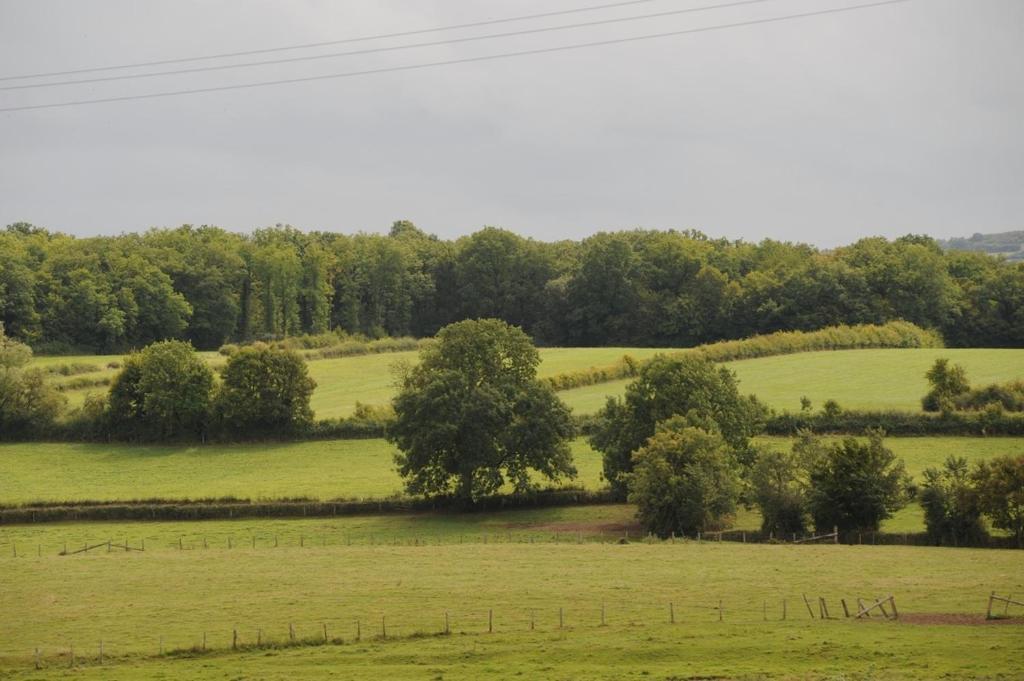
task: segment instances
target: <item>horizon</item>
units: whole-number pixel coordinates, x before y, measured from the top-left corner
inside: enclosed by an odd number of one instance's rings
[[[231,1],[215,7],[188,2],[149,2],[144,9],[116,0],[80,5],[48,0],[0,8],[0,143],[6,162],[0,169],[0,221],[23,219],[77,236],[144,231],[149,225],[217,224],[235,232],[283,222],[345,233],[389,223],[395,212],[418,216],[421,228],[448,240],[491,224],[549,242],[630,226],[691,228],[731,240],[775,239],[832,247],[870,235],[927,234],[942,239],[1019,229],[1024,206],[1024,137],[1018,132],[1024,113],[1024,5],[1011,1],[910,0],[858,9],[853,0],[753,0],[743,3],[649,0],[603,5],[535,0],[429,3],[402,0],[250,6]],[[256,49],[311,60],[234,69],[240,57],[197,62],[226,70],[151,77],[154,68],[109,71],[110,66]],[[329,57],[338,48],[293,48],[315,42],[356,40],[397,31],[430,32],[426,37],[380,38],[366,44],[395,52]],[[303,78],[321,81],[64,107],[69,102]],[[35,74],[107,67],[72,77],[88,84],[61,85]],[[479,21],[499,22],[502,26],[433,30]],[[336,80],[337,73],[392,70]],[[595,41],[623,43],[564,50]],[[548,53],[495,59],[517,51]],[[567,16],[522,18],[554,11]]]

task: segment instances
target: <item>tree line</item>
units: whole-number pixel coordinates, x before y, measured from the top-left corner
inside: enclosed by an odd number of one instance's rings
[[[304,232],[286,225],[257,230],[247,236],[210,226],[161,229],[110,237],[76,238],[21,222],[0,231],[0,319],[8,334],[41,352],[121,352],[166,339],[186,340],[199,349],[214,349],[228,342],[264,340],[336,330],[373,336],[431,336],[450,323],[469,318],[496,318],[520,327],[545,345],[687,346],[784,330],[810,330],[838,324],[883,323],[900,318],[941,332],[951,346],[1019,346],[1024,338],[1024,267],[980,253],[945,251],[931,237],[868,238],[832,251],[768,240],[756,244],[710,238],[698,232],[635,230],[597,234],[581,241],[540,242],[490,227],[456,240],[441,240],[402,220],[387,235]]]

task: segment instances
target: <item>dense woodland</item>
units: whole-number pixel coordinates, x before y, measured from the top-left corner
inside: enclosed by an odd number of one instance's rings
[[[121,352],[167,338],[189,339],[199,349],[214,349],[224,343],[339,330],[371,336],[429,336],[448,323],[467,318],[495,317],[522,327],[540,343],[551,345],[683,346],[782,330],[811,330],[834,324],[878,323],[900,318],[940,331],[950,346],[1018,346],[1024,343],[1024,266],[979,253],[946,251],[930,237],[869,238],[833,251],[767,240],[757,244],[714,239],[696,232],[638,230],[598,234],[582,241],[539,242],[493,227],[450,242],[424,233],[409,222],[395,222],[388,235],[305,232],[284,225],[240,235],[214,227],[184,227],[111,237],[77,238],[18,222],[0,233],[0,319],[9,335],[32,345],[38,353]]]

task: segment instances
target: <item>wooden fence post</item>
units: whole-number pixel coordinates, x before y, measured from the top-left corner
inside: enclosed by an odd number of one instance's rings
[[[722,602],[723,601],[719,600],[718,608],[719,622],[723,621],[723,609]]]
[[[382,630],[382,638],[386,640],[387,639],[386,624],[385,615],[382,614],[381,620]]]
[[[449,618],[449,614],[447,610],[444,613],[444,634],[450,634]]]
[[[559,629],[562,629],[564,625],[564,612],[562,607],[560,607],[559,610]]]
[[[991,613],[993,600],[995,596],[995,591],[992,591],[989,598],[988,602],[988,606],[986,615],[986,619],[992,619],[992,615]]]
[[[356,641],[361,641],[361,634],[360,621],[358,618],[356,621],[357,632],[356,635]]]
[[[205,651],[207,650],[207,634],[204,630],[203,634],[202,643],[202,650]]]
[[[672,602],[670,600],[669,605],[670,623],[673,624],[675,623],[674,611],[674,607]]]
[[[289,638],[290,642],[294,642],[295,640],[295,636],[294,627],[292,623],[289,623]]]
[[[40,656],[39,648],[37,646],[35,649],[35,669],[37,670],[41,669]]]
[[[100,639],[99,644],[99,658],[98,660],[100,665],[104,664],[103,663],[103,643],[102,639]]]
[[[786,600],[784,597],[782,600],[782,620],[785,621],[787,617],[787,607]]]
[[[843,608],[845,617],[848,618],[850,617],[849,612],[845,599],[841,599],[841,603]]]
[[[763,602],[763,621],[767,621],[767,602],[765,599]]]
[[[232,646],[232,650],[237,650],[237,628],[233,629]]]
[[[260,647],[262,644],[262,629],[258,627],[257,634],[257,647]]]
[[[601,622],[600,626],[606,626],[605,613],[605,604],[606,603],[602,602],[601,607]]]
[[[834,540],[834,544],[838,544],[839,542],[838,527],[834,525],[833,530]]]
[[[896,607],[894,595],[890,595],[889,602],[891,606],[893,611],[893,615],[894,619],[898,619],[898,612]]]
[[[803,599],[805,603],[807,609],[812,620],[814,617],[813,611],[809,602],[806,596],[806,594],[802,594]]]
[[[326,643],[328,642],[328,638],[327,627],[326,623],[322,623],[323,630],[323,634],[324,642]]]

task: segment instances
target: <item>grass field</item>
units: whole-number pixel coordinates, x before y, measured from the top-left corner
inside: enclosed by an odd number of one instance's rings
[[[1024,349],[889,349],[812,352],[731,362],[726,365],[737,373],[742,393],[753,393],[777,410],[798,411],[800,397],[807,395],[818,409],[826,399],[835,399],[845,408],[920,411],[920,398],[928,391],[924,374],[938,356],[963,364],[973,385],[1001,382],[1024,376]],[[416,361],[417,352],[398,352],[309,361],[310,373],[318,384],[311,403],[319,419],[351,415],[356,403],[385,404],[394,393],[393,365]],[[612,364],[627,354],[642,360],[671,349],[639,348],[542,348],[539,375],[544,376]],[[561,398],[578,413],[593,413],[602,407],[607,395],[621,395],[628,379],[560,392]],[[32,361],[38,366],[82,362],[104,367],[101,371],[82,375],[89,378],[114,376],[115,370],[105,368],[108,362],[121,360],[120,356],[80,356],[76,357],[38,357]],[[70,405],[79,405],[89,391],[103,391],[104,387],[66,391]],[[224,358],[216,353],[201,353],[212,365],[223,364]],[[52,382],[65,382],[77,377],[53,376]]]
[[[0,620],[0,676],[20,679],[65,677],[69,645],[92,662],[73,672],[74,677],[105,679],[207,678],[211,679],[366,678],[452,679],[493,678],[815,678],[848,679],[1019,678],[1024,669],[1020,659],[1021,625],[966,626],[921,624],[922,615],[948,613],[984,614],[988,591],[1024,592],[1024,551],[854,546],[785,546],[702,543],[564,544],[515,542],[463,545],[268,545],[97,553],[60,558],[52,553],[0,557],[0,591],[4,615]],[[812,621],[804,608],[801,594],[826,597],[833,614],[842,612],[838,600],[896,595],[901,622]],[[233,628],[242,643],[286,641],[291,623],[298,638],[338,637],[348,642],[342,645],[230,653]],[[162,640],[165,649],[199,646],[204,636],[217,653],[190,659],[155,658]],[[150,523],[115,526],[131,537],[149,531]],[[31,668],[36,647],[48,668],[39,673]],[[95,661],[101,639],[108,659],[101,669]],[[428,636],[442,630],[448,612],[452,636]],[[378,640],[383,616],[390,641]],[[246,522],[194,524],[206,528]],[[58,533],[60,527],[45,526],[38,533]],[[783,598],[787,604],[787,621],[780,621]],[[489,612],[493,613],[493,633],[487,633]],[[358,620],[363,641],[354,642]],[[669,603],[677,623],[669,624]]]
[[[148,446],[109,444],[32,443],[0,444],[0,504],[36,501],[165,499],[228,497],[268,499],[303,496],[317,499],[386,497],[401,492],[401,481],[394,469],[392,446],[380,439],[318,441],[278,444],[183,446]],[[905,462],[911,474],[918,478],[925,467],[941,464],[950,454],[974,460],[1024,452],[1024,438],[923,437],[919,438],[888,438],[886,442]],[[592,490],[602,487],[600,453],[594,452],[582,438],[573,442],[573,453],[580,477],[574,482]],[[787,438],[758,438],[759,443],[773,448],[789,447]]]
[[[1024,377],[1024,349],[884,349],[812,352],[731,362],[724,364],[736,373],[742,394],[754,394],[772,408],[794,412],[800,410],[800,397],[807,396],[818,410],[827,399],[835,399],[842,407],[850,409],[920,411],[920,401],[929,389],[924,375],[936,358],[945,357],[964,366],[973,386]],[[602,407],[607,397],[622,395],[629,380],[622,380],[560,392],[561,398],[578,413],[593,413]]]
[[[410,351],[313,360],[308,363],[310,374],[319,384],[313,396],[312,406],[318,418],[334,418],[351,414],[357,401],[368,405],[387,403],[394,393],[394,374],[392,367],[396,364],[416,362],[418,352]],[[539,371],[540,377],[615,363],[627,354],[639,359],[649,358],[665,349],[604,347],[600,348],[543,348],[539,350],[542,361]],[[49,379],[55,383],[65,383],[80,377],[97,378],[111,378],[118,370],[107,368],[108,363],[122,361],[124,357],[116,355],[89,356],[35,357],[32,364],[41,368],[62,364],[82,363],[96,365],[101,370],[72,377],[56,375]],[[87,393],[105,391],[106,387],[99,386],[85,389],[65,391],[71,406],[80,405]],[[224,357],[214,352],[200,353],[213,367],[224,363]]]

